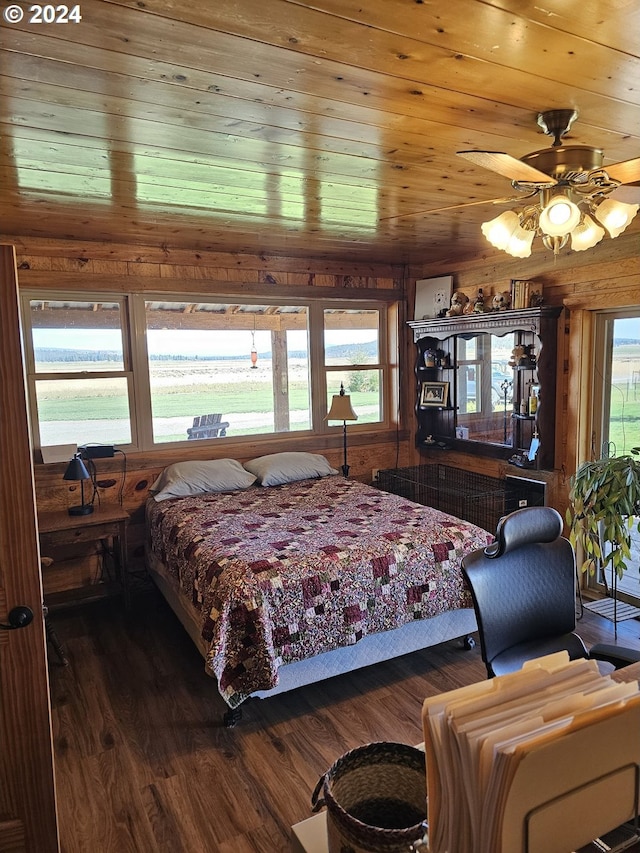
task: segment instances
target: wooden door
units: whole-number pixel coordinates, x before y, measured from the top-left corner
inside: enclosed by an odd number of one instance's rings
[[[31,450],[28,432],[25,387],[20,334],[16,264],[13,247],[0,244],[0,623],[7,624],[12,608],[27,605],[35,616],[29,625],[13,630],[0,629],[0,810],[0,852],[52,853],[59,850],[55,797],[51,719],[37,534]]]

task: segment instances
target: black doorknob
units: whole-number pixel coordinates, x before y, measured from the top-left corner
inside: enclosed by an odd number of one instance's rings
[[[0,628],[10,630],[25,627],[31,623],[34,615],[32,610],[27,606],[15,606],[8,614],[9,624],[0,623]]]

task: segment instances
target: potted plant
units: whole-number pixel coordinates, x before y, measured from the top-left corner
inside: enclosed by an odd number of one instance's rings
[[[610,568],[612,580],[621,578],[631,555],[631,533],[634,527],[640,532],[640,459],[640,448],[631,448],[630,454],[584,462],[579,466],[570,483],[570,506],[567,510],[566,517],[570,532],[569,538],[573,546],[581,549],[583,558],[581,570],[592,575],[600,568],[606,585],[605,569]]]

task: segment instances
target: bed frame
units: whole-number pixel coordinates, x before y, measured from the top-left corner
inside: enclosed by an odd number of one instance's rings
[[[278,684],[272,689],[254,692],[251,697],[268,698],[313,683],[455,639],[462,638],[466,649],[474,648],[475,642],[471,634],[478,629],[473,608],[463,608],[445,612],[432,618],[411,622],[393,630],[367,635],[356,644],[322,653],[306,660],[281,666],[278,672]],[[184,595],[162,564],[148,549],[147,564],[151,577],[204,658],[207,652],[207,647],[201,635],[201,621],[197,610]],[[223,716],[224,726],[233,727],[242,717],[242,707],[228,709]]]

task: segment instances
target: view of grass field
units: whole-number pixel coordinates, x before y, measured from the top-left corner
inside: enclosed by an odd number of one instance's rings
[[[611,402],[609,416],[609,434],[610,454],[617,455],[628,453],[632,447],[640,446],[640,343],[622,343],[614,347],[611,384]]]
[[[255,371],[246,360],[167,360],[153,362],[151,376],[153,421],[155,440],[161,443],[185,440],[194,417],[218,412],[230,424],[226,435],[249,435],[274,431],[272,375],[270,361],[264,361]],[[52,444],[98,442],[129,443],[126,387],[122,379],[42,382],[37,395],[42,444]],[[310,430],[310,396],[306,360],[289,361],[288,399],[291,430]],[[379,421],[379,396],[376,382],[366,391],[367,383],[354,381],[354,385],[364,386],[362,390],[351,390],[351,401],[360,423]],[[331,374],[336,383],[329,393],[337,393],[341,380],[349,390],[352,375],[346,370]],[[60,373],[61,366],[52,363],[42,369]],[[84,365],[78,364],[74,367],[79,373]]]

